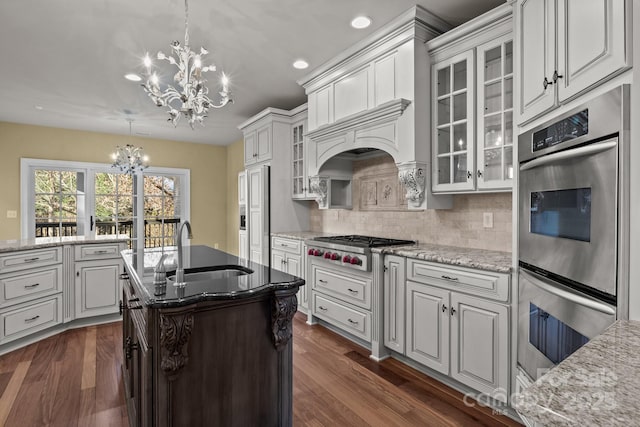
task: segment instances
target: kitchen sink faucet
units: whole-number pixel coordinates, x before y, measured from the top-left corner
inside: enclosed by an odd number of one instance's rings
[[[176,274],[176,281],[174,286],[185,286],[184,279],[183,254],[183,247],[182,240],[183,230],[186,225],[189,239],[193,238],[191,226],[189,221],[185,220],[181,225],[178,232],[177,239],[177,254],[178,254]]]

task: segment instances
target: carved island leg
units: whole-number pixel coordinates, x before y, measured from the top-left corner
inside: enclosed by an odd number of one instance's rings
[[[192,312],[182,313],[176,314],[160,314],[160,327],[161,367],[162,371],[168,376],[171,381],[175,379],[178,375],[180,370],[188,363],[188,345],[194,323],[194,317]]]
[[[272,333],[275,347],[278,351],[279,403],[279,426],[292,426],[292,375],[293,371],[292,362],[292,346],[291,341],[293,329],[292,320],[297,310],[297,295],[298,288],[274,292],[273,306],[272,311]]]

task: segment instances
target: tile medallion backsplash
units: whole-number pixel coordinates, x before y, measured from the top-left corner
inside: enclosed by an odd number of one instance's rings
[[[382,237],[416,240],[420,242],[510,252],[512,244],[512,193],[453,195],[453,209],[443,210],[407,211],[402,191],[398,191],[397,169],[391,157],[387,155],[353,162],[353,210],[340,209],[320,210],[313,204],[310,220],[312,230],[334,233],[372,235]],[[485,212],[493,213],[494,228],[483,228],[483,216]]]

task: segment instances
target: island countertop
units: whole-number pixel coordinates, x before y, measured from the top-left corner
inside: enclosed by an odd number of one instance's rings
[[[183,287],[178,287],[168,284],[164,287],[155,285],[153,270],[164,253],[168,255],[164,262],[168,277],[175,274],[177,263],[177,251],[175,247],[157,248],[143,248],[122,251],[122,255],[129,278],[139,292],[135,294],[141,296],[141,303],[153,308],[184,306],[202,301],[247,298],[261,293],[294,288],[305,285],[304,279],[270,268],[204,245],[192,245],[183,247],[183,267],[186,273],[211,270],[210,266],[220,270],[226,267],[239,267],[253,271],[253,273],[201,282],[188,283]]]
[[[525,416],[546,426],[621,426],[638,425],[638,416],[640,412],[640,400],[638,400],[640,371],[640,321],[618,320],[600,335],[591,340],[543,376],[517,396],[514,402],[515,408]]]

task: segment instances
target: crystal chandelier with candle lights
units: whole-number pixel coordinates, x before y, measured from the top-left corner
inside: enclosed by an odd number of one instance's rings
[[[117,146],[115,152],[111,154],[113,162],[112,167],[117,168],[122,172],[126,174],[133,175],[138,171],[142,171],[148,167],[148,156],[145,155],[142,147],[135,147],[131,144],[127,144],[124,146]],[[129,123],[129,130],[130,138],[132,135],[132,125],[133,119],[126,119]]]
[[[193,130],[196,122],[204,125],[203,121],[207,114],[209,108],[221,108],[233,101],[229,89],[229,79],[223,72],[221,76],[221,89],[218,93],[220,97],[219,103],[214,103],[208,96],[208,89],[205,85],[206,79],[202,76],[207,72],[216,71],[216,65],[203,65],[203,58],[209,52],[201,47],[199,53],[192,52],[189,45],[188,22],[188,0],[185,0],[185,41],[183,46],[178,40],[171,43],[172,56],[167,56],[161,51],[157,53],[157,60],[165,60],[179,69],[173,77],[178,86],[169,85],[162,91],[160,87],[160,80],[154,69],[153,63],[148,53],[144,58],[144,63],[147,72],[146,81],[142,86],[156,105],[160,107],[167,107],[170,120],[176,127],[182,115],[185,118]]]

